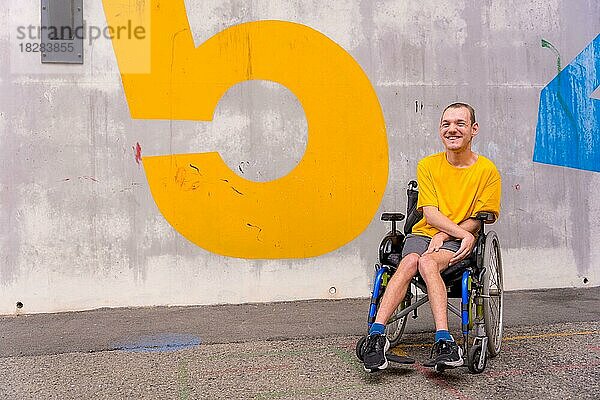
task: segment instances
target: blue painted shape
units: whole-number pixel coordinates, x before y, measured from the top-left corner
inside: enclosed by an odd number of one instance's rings
[[[142,336],[133,341],[129,341],[115,345],[112,349],[132,352],[169,352],[187,349],[195,347],[201,344],[201,340],[196,336],[188,334],[177,334],[168,333],[164,334]]]
[[[533,161],[548,164],[598,172],[600,172],[600,101],[591,97],[594,90],[600,86],[600,35],[598,35],[585,49],[541,91]]]

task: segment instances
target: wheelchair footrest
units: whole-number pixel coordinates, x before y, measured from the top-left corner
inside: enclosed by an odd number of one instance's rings
[[[401,364],[414,364],[415,362],[414,358],[404,356],[400,356],[390,352],[389,352],[385,354],[388,361]]]

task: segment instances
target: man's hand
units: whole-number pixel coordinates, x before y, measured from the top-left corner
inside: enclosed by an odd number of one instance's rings
[[[461,261],[467,257],[471,252],[474,246],[476,241],[474,235],[469,232],[465,230],[465,235],[462,239],[460,248],[456,252],[453,258],[450,260],[449,265],[455,264]]]
[[[475,238],[473,234],[478,231],[480,222],[474,219],[469,218],[457,224],[452,221],[446,216],[441,213],[437,207],[431,206],[423,206],[423,212],[428,224],[438,229],[441,233],[445,233],[449,239],[453,237],[461,240],[461,246],[450,261],[450,265],[454,264],[462,260],[468,256],[472,250],[475,244]],[[434,242],[433,237],[431,242]]]
[[[450,236],[443,232],[439,232],[433,236],[429,244],[428,249],[422,254],[427,254],[437,252],[439,251],[444,242],[450,238]]]

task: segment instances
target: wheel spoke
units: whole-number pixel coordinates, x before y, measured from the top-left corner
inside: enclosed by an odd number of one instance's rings
[[[493,357],[498,353],[502,339],[502,310],[503,292],[502,263],[498,240],[495,232],[490,232],[485,242],[483,262],[486,269],[483,280],[484,306],[484,314],[485,330],[489,341],[488,349]]]
[[[490,313],[492,314],[491,316],[493,317],[493,321],[496,321],[496,312],[495,312],[496,310],[494,306],[493,306],[489,308]]]
[[[498,286],[498,279],[497,281],[498,276],[497,261],[495,257],[492,260],[492,266],[490,269],[490,278],[491,282],[494,286]]]

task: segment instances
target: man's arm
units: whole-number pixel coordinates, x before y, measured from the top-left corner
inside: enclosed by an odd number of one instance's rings
[[[468,231],[475,236],[480,229],[480,222],[473,218],[468,218],[457,225],[461,228]],[[459,238],[452,236],[444,231],[440,231],[437,235],[439,235],[445,241]]]
[[[455,223],[439,211],[438,207],[428,206],[423,206],[423,213],[428,224],[434,227],[452,237],[459,239],[462,239],[470,233],[472,234],[469,228],[471,224],[468,219],[460,223],[468,226],[462,227]]]
[[[470,218],[457,224],[441,213],[437,207],[429,206],[424,206],[422,210],[428,224],[438,229],[442,233],[448,237],[437,237],[433,240],[427,252],[436,251],[444,240],[448,240],[452,238],[456,238],[461,240],[461,245],[450,262],[451,265],[467,257],[472,250],[475,244],[475,240],[474,233],[476,233],[479,227],[478,221]],[[443,236],[441,234],[435,236]]]

